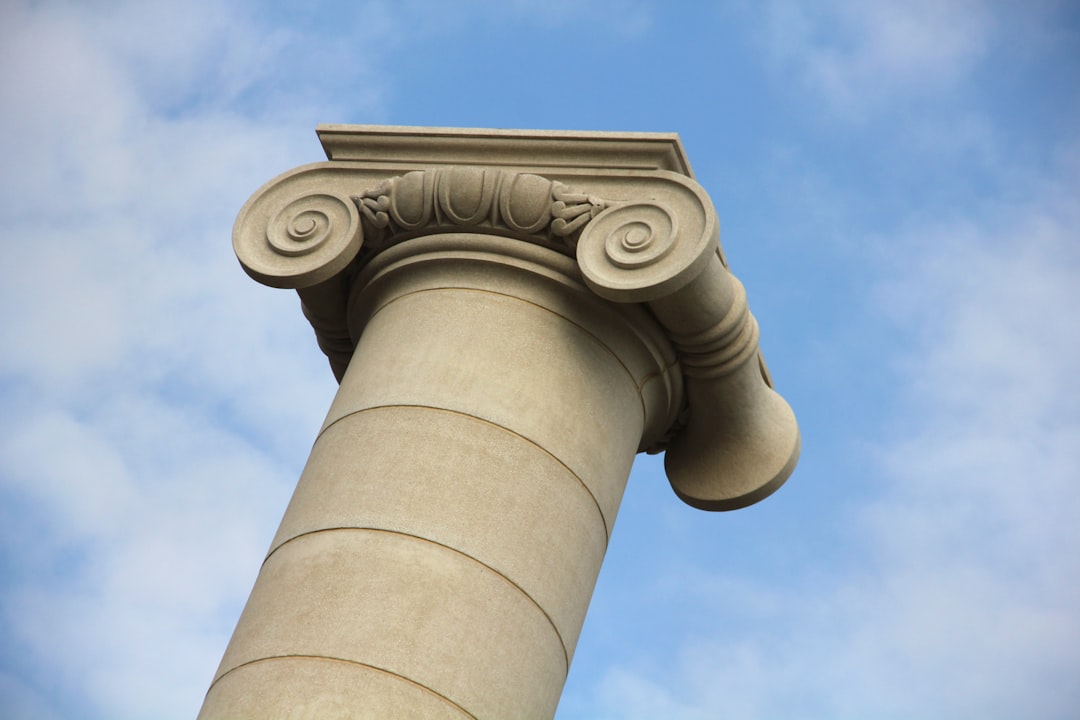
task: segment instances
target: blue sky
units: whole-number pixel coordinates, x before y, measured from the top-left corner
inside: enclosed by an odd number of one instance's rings
[[[0,716],[31,719],[192,718],[197,711],[336,386],[293,294],[253,284],[231,256],[234,214],[257,187],[286,168],[321,159],[315,124],[348,123],[677,132],[720,217],[725,252],[748,292],[774,379],[800,418],[804,455],[790,482],[765,502],[731,514],[703,513],[682,505],[667,486],[660,458],[642,456],[635,466],[560,706],[558,719],[715,718],[1075,718],[1080,711],[1080,83],[1080,12],[1068,2],[999,3],[976,0],[646,3],[633,0],[398,2],[76,2],[9,0],[0,9],[0,219],[4,232],[0,290]]]

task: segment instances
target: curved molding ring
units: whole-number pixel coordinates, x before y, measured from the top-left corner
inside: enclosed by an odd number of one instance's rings
[[[363,243],[359,211],[348,196],[324,192],[298,194],[284,182],[252,197],[239,214],[233,232],[234,250],[246,272],[259,282],[272,287],[297,289],[311,286],[329,278],[341,271],[356,255]]]
[[[690,334],[668,333],[678,352],[686,375],[701,378],[717,378],[728,374],[740,367],[754,355],[760,355],[758,323],[749,310],[745,288],[736,277],[728,275],[729,280],[733,287],[734,296],[726,314],[713,326],[697,333]],[[762,378],[769,384],[766,374],[762,373]]]
[[[694,237],[681,234],[676,214],[663,204],[651,202],[617,204],[601,212],[583,228],[577,246],[577,260],[587,283],[598,295],[614,302],[647,302],[668,295],[685,286],[701,272],[714,252],[710,235]]]

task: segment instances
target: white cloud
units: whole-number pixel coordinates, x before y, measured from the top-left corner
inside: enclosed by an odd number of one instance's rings
[[[229,245],[232,220],[249,193],[280,171],[319,158],[312,127],[319,122],[381,122],[390,85],[385,72],[403,41],[441,32],[436,5],[391,11],[386,3],[312,4],[291,11],[286,24],[258,3],[176,2],[46,2],[5,2],[0,30],[0,137],[0,217],[8,239],[0,269],[0,381],[6,412],[0,423],[0,532],[6,576],[0,634],[8,642],[0,654],[0,714],[40,718],[77,712],[90,717],[192,717],[200,703],[334,387],[293,294],[259,287],[242,274]],[[649,17],[640,4],[628,3],[614,26],[639,33]],[[559,8],[513,7],[510,11],[534,18]],[[572,23],[582,8],[565,6],[552,19]],[[604,8],[588,6],[591,19]]]
[[[906,350],[897,357],[898,404],[880,442],[867,501],[836,514],[852,524],[841,534],[858,549],[853,560],[816,557],[817,569],[798,576],[771,580],[670,567],[664,605],[696,618],[717,617],[716,629],[695,627],[679,641],[674,665],[632,654],[613,663],[593,691],[591,711],[616,718],[663,717],[996,718],[1072,718],[1080,704],[1080,691],[1070,679],[1080,674],[1080,487],[1076,482],[1080,458],[1080,343],[1074,312],[1080,305],[1080,248],[1074,238],[1080,219],[1080,166],[1064,163],[1052,179],[1017,193],[1023,198],[1007,204],[991,200],[937,224],[914,226],[890,238],[877,299],[881,322],[891,322]]]
[[[195,414],[188,414],[140,395],[113,398],[80,427],[73,419],[33,418],[27,427],[8,432],[0,454],[6,458],[5,475],[20,483],[13,494],[51,525],[46,532],[30,534],[22,522],[5,528],[5,544],[48,542],[37,554],[39,564],[32,580],[8,592],[5,622],[32,667],[41,666],[89,694],[95,711],[113,717],[161,716],[163,711],[192,714],[223,649],[220,644],[252,582],[266,543],[266,529],[258,526],[280,512],[293,479],[287,469]]]
[[[870,511],[868,522],[886,567],[891,568],[898,615],[890,640],[913,666],[920,661],[919,676],[950,707],[1006,717],[1033,713],[1043,717],[1065,717],[1080,703],[1080,694],[1053,686],[1056,679],[1080,670],[1080,623],[1074,613],[1080,599],[1080,533],[1074,520],[1080,513],[1080,491],[1075,482],[1080,460],[1080,412],[1073,401],[1080,393],[1080,343],[1071,309],[1080,306],[1080,250],[1074,240],[1080,217],[1080,172],[1068,167],[1069,175],[1023,209],[990,210],[980,224],[965,223],[926,230],[921,242],[909,243],[908,264],[885,297],[904,300],[906,320],[915,328],[916,346],[906,365],[912,413],[898,425],[899,440],[884,455],[885,468],[896,484],[884,501]],[[947,683],[941,678],[958,666],[965,671]]]
[[[902,111],[904,102],[930,92],[948,90],[964,80],[989,49],[997,29],[993,6],[983,0],[923,0],[901,3],[871,3],[854,0],[832,0],[811,5],[783,0],[776,0],[768,4],[763,41],[777,63],[778,72],[799,76],[808,90],[839,116],[858,119],[886,104],[892,112]]]
[[[381,3],[362,4],[331,28],[296,16],[287,31],[258,16],[259,8],[205,3],[4,3],[0,34],[0,215],[7,237],[0,269],[0,385],[6,413],[0,423],[0,538],[5,566],[0,622],[0,715],[27,717],[193,717],[334,387],[292,295],[258,287],[241,273],[228,244],[233,216],[250,191],[279,171],[318,157],[311,127],[319,120],[379,120],[388,91],[383,49],[401,46],[402,24]],[[882,502],[866,510],[856,535],[876,560],[874,574],[819,579],[798,593],[702,572],[694,602],[738,610],[747,626],[699,632],[672,667],[618,665],[597,692],[611,717],[712,717],[723,706],[744,717],[765,717],[793,704],[819,716],[925,716],[925,698],[936,698],[942,717],[1063,714],[1078,669],[1076,489],[1078,352],[1068,308],[1077,308],[1076,175],[1008,210],[920,227],[897,241],[907,249],[884,299],[914,343],[903,367],[911,405],[882,454]],[[982,4],[885,7],[835,3],[822,13],[774,4],[779,58],[840,110],[886,101],[893,89],[948,88],[979,62],[994,27]],[[627,33],[642,32],[652,18],[640,3],[614,5]],[[580,19],[568,5],[544,5],[562,24]],[[828,22],[844,31],[840,40],[821,40]],[[535,20],[539,5],[511,9]],[[588,5],[594,22],[609,6]]]
[[[382,87],[375,78],[378,22],[325,40],[298,29],[285,36],[241,7],[206,3],[120,3],[79,5],[46,2],[6,4],[0,37],[0,152],[6,160],[0,188],[0,216],[8,239],[1,268],[0,379],[6,412],[0,423],[0,493],[5,519],[0,535],[6,572],[0,628],[0,715],[24,717],[194,717],[333,390],[333,380],[292,294],[259,287],[244,275],[231,252],[230,235],[234,215],[248,194],[279,171],[318,158],[309,88],[277,84],[318,63],[332,64],[340,73],[319,75],[318,93],[337,82],[351,106],[378,114]],[[300,64],[285,49],[311,46]],[[350,93],[359,80],[369,81],[364,93]]]

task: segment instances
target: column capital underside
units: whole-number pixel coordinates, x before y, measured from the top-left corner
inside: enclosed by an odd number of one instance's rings
[[[712,510],[734,509],[759,501],[779,487],[792,472],[799,453],[799,431],[792,411],[774,390],[758,346],[758,325],[748,310],[742,286],[730,272],[720,246],[718,219],[707,194],[693,179],[677,135],[637,133],[581,133],[398,128],[377,126],[321,126],[319,131],[330,160],[289,170],[260,188],[240,210],[233,232],[234,249],[245,271],[262,284],[295,290],[339,381],[359,339],[349,332],[349,297],[365,266],[382,251],[420,237],[467,232],[509,237],[576,259],[583,283],[601,299],[618,304],[644,304],[668,334],[685,378],[685,411],[669,433],[665,466],[675,492],[692,506]]]

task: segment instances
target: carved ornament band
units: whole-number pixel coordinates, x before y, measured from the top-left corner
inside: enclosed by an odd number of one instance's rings
[[[364,223],[365,243],[384,247],[396,237],[468,229],[484,229],[518,236],[522,235],[546,245],[561,246],[572,255],[576,241],[576,233],[610,204],[593,196],[575,192],[565,184],[533,174],[508,172],[500,169],[472,167],[449,167],[409,173],[383,181],[378,186],[351,197],[360,210]]]

